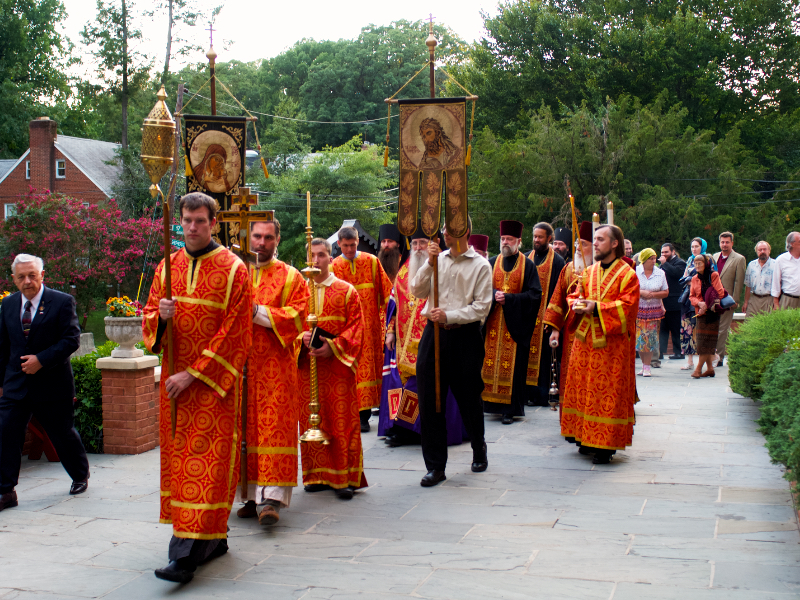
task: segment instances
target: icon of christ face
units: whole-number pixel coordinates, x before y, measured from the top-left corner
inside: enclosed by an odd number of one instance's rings
[[[445,132],[443,127],[437,119],[431,117],[425,119],[420,123],[419,132],[422,140],[425,146],[425,150],[420,165],[420,169],[444,169],[456,153],[457,149]]]

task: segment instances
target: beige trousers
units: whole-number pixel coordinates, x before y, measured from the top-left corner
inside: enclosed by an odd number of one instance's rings
[[[779,303],[779,309],[789,309],[800,308],[800,298],[793,298],[786,295],[782,293]]]
[[[746,315],[747,318],[751,317],[757,314],[770,312],[772,310],[773,302],[772,296],[761,297],[757,297],[751,294],[748,304]]]

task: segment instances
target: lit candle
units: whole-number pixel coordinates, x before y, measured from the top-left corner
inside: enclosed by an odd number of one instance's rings
[[[310,228],[311,226],[311,219],[310,204],[311,200],[310,191],[307,191],[307,227]]]
[[[600,224],[599,217],[598,213],[593,213],[592,220],[592,238],[594,241],[594,236],[597,228],[598,228]]]
[[[609,201],[607,204],[607,216],[608,224],[610,225],[614,225],[614,211],[613,202]]]

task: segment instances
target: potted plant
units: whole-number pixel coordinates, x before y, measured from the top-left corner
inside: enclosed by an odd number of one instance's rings
[[[109,298],[106,303],[108,316],[105,317],[105,332],[108,339],[120,345],[112,351],[111,358],[135,358],[145,355],[141,349],[135,348],[135,344],[143,340],[142,327],[142,305],[137,301],[132,301],[129,297],[125,296],[121,298],[115,297]]]

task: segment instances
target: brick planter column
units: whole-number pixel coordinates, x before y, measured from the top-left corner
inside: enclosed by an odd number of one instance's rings
[[[155,376],[155,369],[158,365],[158,358],[153,356],[144,356],[133,358],[99,358],[95,365],[102,371],[103,415],[103,430],[104,450],[105,454],[139,454],[155,448],[158,444],[158,401],[157,390],[154,386]]]

